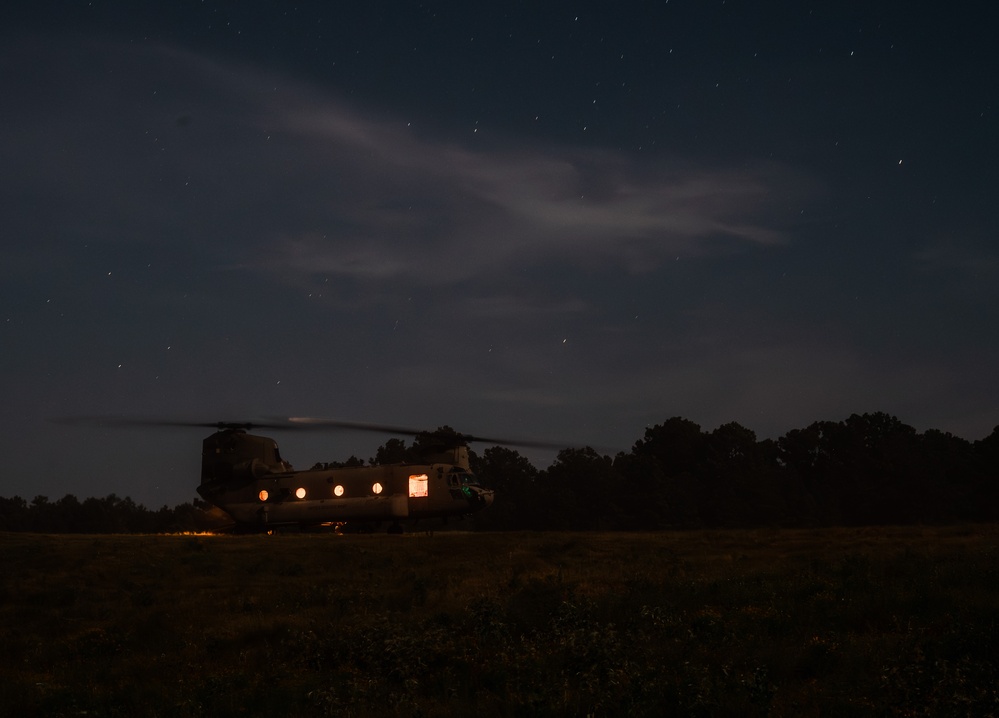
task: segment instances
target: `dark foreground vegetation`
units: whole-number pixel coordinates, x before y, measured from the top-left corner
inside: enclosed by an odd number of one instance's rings
[[[635,716],[984,716],[999,713],[999,631],[994,614],[999,601],[999,527],[989,526],[746,530],[633,533],[438,533],[431,535],[139,536],[0,534],[0,714],[15,716]]]
[[[931,524],[999,521],[999,426],[986,438],[973,442],[934,429],[921,433],[887,413],[853,415],[841,422],[823,421],[789,432],[776,440],[758,440],[753,431],[733,422],[709,431],[679,416],[648,429],[629,452],[610,457],[589,448],[563,450],[551,466],[540,471],[515,450],[495,446],[472,458],[472,468],[484,484],[497,490],[495,505],[460,525],[463,529],[508,530],[655,530],[679,528],[784,527]],[[199,501],[154,511],[117,496],[79,500],[70,494],[54,502],[40,495],[29,502],[20,497],[0,498],[0,529],[60,533],[172,532],[198,530],[214,525],[207,506]],[[395,438],[380,447],[371,463],[419,462],[427,449],[454,432],[446,428],[419,437],[411,446]],[[325,466],[356,466],[365,463],[354,458]]]

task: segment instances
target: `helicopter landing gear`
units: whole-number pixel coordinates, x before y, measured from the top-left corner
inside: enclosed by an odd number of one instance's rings
[[[401,524],[396,522],[388,526],[387,533],[391,535],[400,535],[404,533],[403,528]]]

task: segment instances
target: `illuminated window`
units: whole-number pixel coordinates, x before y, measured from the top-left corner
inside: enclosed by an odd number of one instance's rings
[[[383,490],[383,486],[379,483],[374,483],[372,487],[372,491],[375,495],[380,494]]]
[[[268,491],[264,490],[261,490],[258,495],[260,501],[264,502],[268,500],[269,495]]]
[[[409,496],[414,498],[419,497],[428,497],[428,478],[427,474],[421,474],[417,475],[409,475]]]
[[[333,490],[334,495],[338,497],[343,496],[345,490],[343,486],[341,485],[336,485]]]
[[[299,487],[296,491],[295,493],[296,497],[300,499],[304,499],[306,495],[306,489],[303,487]]]

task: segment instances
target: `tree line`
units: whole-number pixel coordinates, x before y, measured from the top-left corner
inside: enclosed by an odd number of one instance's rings
[[[172,508],[165,506],[157,510],[151,510],[127,497],[121,498],[114,494],[101,498],[87,498],[81,502],[75,495],[68,494],[59,500],[51,501],[45,496],[36,496],[30,502],[18,496],[8,498],[0,497],[0,531],[26,531],[46,533],[177,533],[203,531],[219,524],[214,508],[199,499]]]
[[[733,421],[706,432],[695,422],[677,416],[647,429],[631,450],[612,457],[588,448],[562,450],[547,469],[539,470],[516,450],[497,446],[471,455],[472,470],[484,485],[497,491],[494,506],[469,518],[462,526],[485,530],[656,530],[686,528],[844,526],[996,521],[999,517],[999,425],[986,438],[973,442],[933,429],[921,433],[887,413],[868,413],[837,422],[819,421],[775,439],[758,439],[753,431]],[[79,499],[69,494],[56,502],[39,495],[29,502],[19,497],[0,498],[0,530],[113,533],[194,531],[218,525],[217,511],[202,501],[151,511],[127,498]],[[458,435],[446,427],[419,435],[412,444],[390,438],[368,462],[374,464],[407,461],[414,463]],[[351,456],[347,461],[317,464],[315,468],[364,465],[364,461]]]
[[[935,429],[920,433],[887,413],[868,413],[837,422],[821,421],[789,432],[776,440],[758,440],[754,432],[733,421],[709,432],[679,416],[647,429],[630,451],[610,458],[590,449],[564,449],[549,468],[539,472],[515,452],[501,447],[488,448],[474,466],[483,482],[497,490],[493,508],[474,519],[482,528],[639,530],[776,526],[843,526],[993,521],[999,518],[999,425],[984,439],[972,442]]]

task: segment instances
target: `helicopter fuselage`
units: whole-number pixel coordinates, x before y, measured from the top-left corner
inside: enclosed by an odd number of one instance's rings
[[[201,484],[197,490],[202,497],[229,515],[241,530],[267,530],[284,526],[310,527],[324,524],[386,522],[396,525],[401,521],[465,515],[484,508],[493,502],[493,492],[480,486],[468,468],[467,449],[459,446],[433,458],[450,460],[416,464],[404,463],[295,471],[279,455],[276,442],[266,437],[251,435],[239,430],[226,429],[206,438],[204,443]]]

